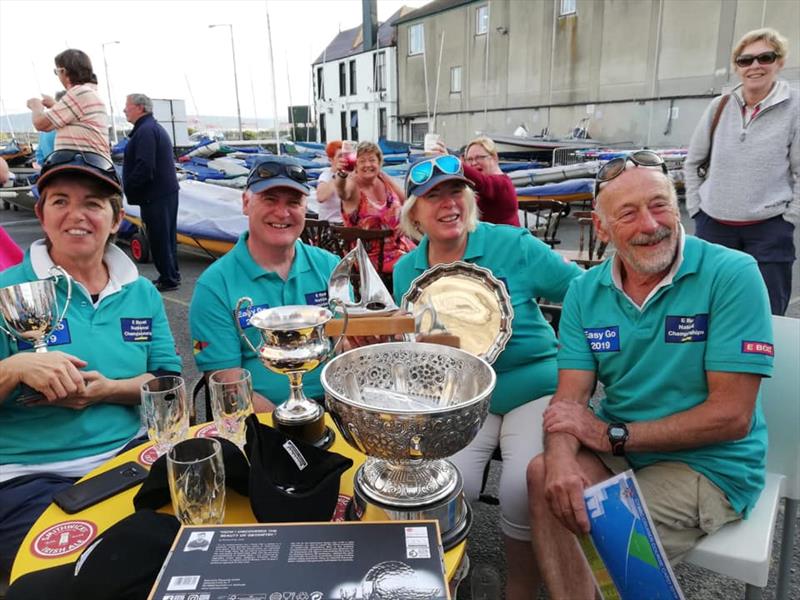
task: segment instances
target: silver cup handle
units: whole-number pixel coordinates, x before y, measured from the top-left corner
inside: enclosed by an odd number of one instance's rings
[[[326,361],[335,353],[345,336],[345,335],[349,320],[349,316],[347,310],[347,303],[338,298],[331,298],[329,301],[329,306],[331,306],[335,316],[336,308],[341,307],[343,313],[344,321],[341,333],[338,336],[335,342],[324,359]]]
[[[257,356],[259,354],[258,350],[255,348],[246,335],[245,331],[241,326],[239,320],[239,314],[241,309],[246,305],[253,306],[252,298],[244,296],[238,300],[234,310],[233,316],[234,322],[242,338]]]
[[[65,316],[71,301],[72,291],[72,279],[63,267],[59,266],[54,266],[50,268],[50,274],[55,286],[57,283],[60,276],[66,280],[67,290],[66,298],[63,309],[53,325],[54,328],[62,321]],[[55,299],[57,309],[57,298],[56,301]]]

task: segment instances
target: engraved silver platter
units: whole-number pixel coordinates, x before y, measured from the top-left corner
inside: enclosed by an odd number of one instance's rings
[[[357,486],[372,499],[391,506],[408,507],[429,504],[441,500],[455,491],[459,483],[458,471],[446,458],[466,447],[479,431],[487,415],[490,398],[496,382],[494,370],[486,361],[465,351],[436,344],[395,342],[357,348],[335,357],[324,367],[320,380],[325,391],[327,408],[343,436],[351,446],[369,457],[357,473]]]
[[[512,334],[513,307],[505,285],[486,268],[462,261],[433,266],[414,280],[401,300],[401,309],[412,313],[418,321],[417,333],[448,333],[459,337],[460,347],[468,352],[493,363],[505,347]]]

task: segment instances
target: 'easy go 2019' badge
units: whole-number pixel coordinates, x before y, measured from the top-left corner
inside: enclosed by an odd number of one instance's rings
[[[584,334],[592,352],[616,352],[620,351],[619,326],[607,326],[609,327],[589,328],[584,328]]]

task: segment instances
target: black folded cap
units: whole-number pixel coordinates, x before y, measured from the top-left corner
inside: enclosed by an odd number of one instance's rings
[[[161,567],[169,552],[180,527],[178,520],[173,516],[142,509],[123,519],[103,533],[84,551],[76,562],[27,574],[17,579],[7,592],[6,600],[25,600],[55,598],[63,600],[145,600],[154,584]]]
[[[166,455],[162,455],[152,465],[148,476],[134,498],[133,502],[136,510],[144,508],[157,509],[170,504],[171,500],[167,474]],[[221,437],[214,437],[221,443],[225,473],[225,485],[243,496],[248,496],[249,466],[244,454],[233,442]]]
[[[333,516],[338,498],[341,475],[354,464],[350,458],[324,450],[289,437],[277,430],[260,423],[254,414],[247,418],[247,451],[251,464],[249,493],[252,511],[259,522],[315,522],[329,521]]]

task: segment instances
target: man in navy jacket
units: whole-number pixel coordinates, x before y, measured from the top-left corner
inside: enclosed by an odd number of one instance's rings
[[[139,205],[155,266],[160,275],[154,282],[160,291],[169,291],[177,289],[181,283],[177,257],[176,227],[179,190],[175,166],[172,142],[167,132],[155,119],[152,113],[153,107],[151,99],[143,94],[131,94],[127,97],[124,112],[128,121],[134,125],[124,154],[123,173],[123,186],[128,204]]]

